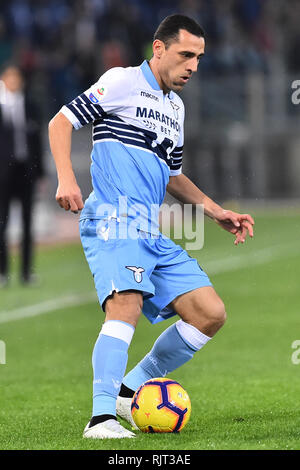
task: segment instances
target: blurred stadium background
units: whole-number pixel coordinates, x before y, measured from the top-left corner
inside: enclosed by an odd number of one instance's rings
[[[35,231],[39,242],[78,237],[76,218],[60,211],[55,202],[56,175],[49,149],[47,134],[47,122],[63,105],[88,87],[107,69],[114,66],[138,65],[146,57],[150,57],[152,37],[156,25],[168,14],[179,12],[192,16],[203,26],[207,35],[206,53],[197,74],[183,92],[186,109],[184,172],[213,198],[220,202],[236,200],[258,207],[297,206],[300,195],[300,166],[299,107],[292,103],[292,83],[300,77],[300,35],[299,31],[300,3],[296,0],[183,0],[50,0],[46,2],[35,0],[1,1],[0,20],[0,65],[13,60],[22,67],[26,74],[32,95],[41,108],[44,126],[44,143],[47,178],[40,187],[35,212]],[[89,157],[91,147],[90,128],[74,133],[73,156],[74,167],[85,198],[90,192]],[[11,217],[10,234],[12,242],[18,239],[18,218]]]

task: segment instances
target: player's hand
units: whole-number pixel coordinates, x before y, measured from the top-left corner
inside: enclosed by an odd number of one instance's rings
[[[248,234],[251,238],[255,235],[253,229],[254,221],[250,214],[241,214],[228,210],[223,210],[213,217],[217,224],[227,231],[235,235],[235,239],[234,244],[237,245],[245,242],[247,236]]]
[[[60,182],[57,189],[56,196],[56,200],[61,208],[65,209],[66,211],[70,210],[76,214],[83,209],[84,205],[83,203],[81,191],[75,180],[71,182]]]

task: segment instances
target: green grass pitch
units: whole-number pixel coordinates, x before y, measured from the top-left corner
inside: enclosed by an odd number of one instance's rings
[[[98,441],[82,439],[82,431],[90,417],[92,382],[91,353],[104,317],[93,295],[84,302],[59,308],[44,314],[9,322],[2,321],[6,312],[55,300],[59,303],[67,295],[85,296],[94,290],[92,278],[79,245],[39,247],[36,258],[36,267],[41,279],[39,287],[22,288],[18,285],[16,276],[17,260],[13,262],[14,275],[11,287],[0,290],[0,339],[6,343],[6,364],[0,364],[0,449],[95,449],[118,450],[269,449],[300,449],[300,364],[292,364],[292,343],[300,338],[300,313],[299,290],[300,268],[300,224],[299,212],[256,214],[255,238],[238,247],[233,245],[233,237],[208,220],[205,225],[205,247],[198,252],[191,252],[210,276],[217,291],[224,301],[228,312],[228,322],[209,344],[198,353],[189,364],[169,375],[181,383],[190,395],[192,406],[191,420],[180,434],[152,435],[137,433],[136,439]],[[152,327],[145,318],[141,318],[129,351],[128,368],[132,367],[149,349],[156,338],[175,318]]]

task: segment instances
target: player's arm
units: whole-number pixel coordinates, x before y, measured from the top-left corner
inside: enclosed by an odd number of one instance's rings
[[[99,80],[88,89],[70,102],[62,107],[60,111],[49,123],[49,137],[51,150],[55,161],[58,177],[58,186],[56,198],[60,206],[67,210],[75,212],[83,208],[83,203],[81,193],[76,181],[71,162],[71,145],[72,129],[77,130],[92,123],[96,120],[101,120],[105,115],[116,111],[128,106],[131,102],[131,94],[133,83],[125,69],[119,67],[111,69],[101,76]]]
[[[81,192],[76,180],[71,161],[71,147],[72,131],[73,127],[71,123],[62,112],[57,113],[49,123],[49,139],[51,151],[55,162],[58,179],[58,186],[56,195],[56,199],[59,205],[66,210],[70,210],[75,213],[76,213],[83,208],[83,204]]]
[[[204,207],[204,213],[215,221],[216,223],[229,232],[235,235],[235,244],[244,243],[248,232],[250,237],[253,237],[253,231],[254,219],[248,214],[240,214],[229,210],[225,210],[202,192],[188,177],[181,173],[176,176],[171,176],[167,187],[167,191],[178,200],[187,204],[202,204]]]

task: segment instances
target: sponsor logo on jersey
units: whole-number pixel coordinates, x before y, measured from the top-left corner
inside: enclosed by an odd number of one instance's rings
[[[99,94],[99,95],[103,96],[105,91],[104,87],[100,88],[98,88],[97,91]]]
[[[178,132],[180,131],[180,126],[178,122],[174,119],[156,110],[146,108],[146,107],[140,108],[142,107],[137,107],[136,112],[136,117],[144,118],[149,119],[153,119],[158,121],[174,129]]]
[[[97,104],[99,101],[92,92],[91,94],[90,92],[89,97],[90,101],[95,104]]]
[[[159,101],[159,98],[156,96],[148,92],[142,91],[140,92],[141,96],[142,96],[146,98],[152,99],[156,101]]]

